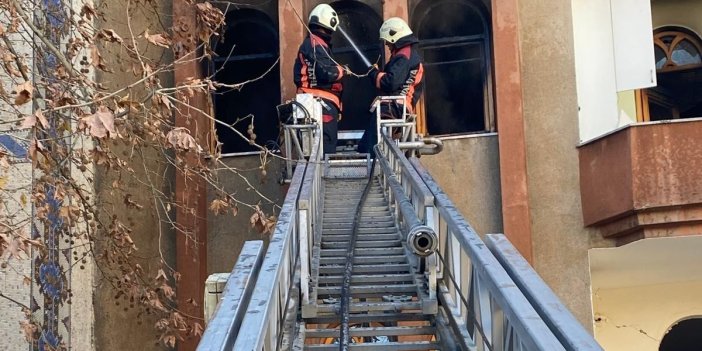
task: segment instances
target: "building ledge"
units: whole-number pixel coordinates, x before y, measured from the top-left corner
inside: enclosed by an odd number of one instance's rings
[[[672,122],[657,122],[630,125],[584,144],[579,147],[581,196],[585,226],[598,227],[605,238],[614,238],[621,245],[644,238],[681,236],[702,234],[702,119],[691,119]]]

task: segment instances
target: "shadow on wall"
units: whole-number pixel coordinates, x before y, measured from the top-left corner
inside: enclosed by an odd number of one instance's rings
[[[278,182],[283,166],[279,160],[272,160],[266,167],[266,176],[262,175],[260,156],[244,156],[225,158],[222,162],[233,169],[237,170],[240,176],[230,170],[221,169],[217,171],[216,175],[222,177],[219,182],[227,193],[232,194],[240,201],[254,205],[259,204],[262,210],[267,214],[273,213],[277,215],[284,199],[288,187],[282,186]],[[240,204],[238,213],[235,217],[231,211],[221,215],[215,215],[212,211],[208,211],[208,274],[230,272],[233,267],[245,240],[264,240],[267,246],[269,234],[262,234],[250,226],[250,218],[254,211]],[[213,188],[208,188],[208,205],[216,198],[217,193]],[[263,198],[257,192],[266,197],[269,201]]]

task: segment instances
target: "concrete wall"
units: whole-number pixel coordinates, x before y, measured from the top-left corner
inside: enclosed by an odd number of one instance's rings
[[[635,286],[617,289],[599,290],[594,293],[593,300],[597,321],[595,325],[595,334],[596,338],[606,350],[629,351],[657,351],[665,334],[672,325],[683,319],[702,315],[702,281],[643,286]]]
[[[224,190],[229,193],[234,193],[238,200],[252,205],[259,204],[266,214],[278,214],[282,205],[288,186],[279,185],[281,171],[284,167],[281,160],[276,159],[271,161],[266,168],[267,175],[263,176],[260,168],[261,162],[260,156],[239,156],[223,159],[223,165],[217,166],[216,176]],[[230,213],[222,215],[216,215],[212,212],[208,213],[208,274],[223,272],[230,272],[234,265],[244,242],[248,240],[263,240],[267,243],[269,234],[261,234],[250,226],[249,219],[254,212],[249,208],[240,204],[238,216],[234,216]],[[215,199],[218,194],[211,187],[208,191],[208,203]],[[274,203],[271,203],[261,197],[258,192]]]
[[[520,0],[519,5],[521,61],[524,121],[527,150],[527,170],[532,231],[534,265],[537,271],[587,328],[592,325],[588,263],[587,251],[590,247],[589,232],[583,226],[579,187],[578,156],[576,146],[579,142],[578,119],[578,104],[576,92],[573,28],[570,2],[555,2],[548,0]]]
[[[131,166],[135,171],[135,176],[123,179],[127,188],[132,189],[133,200],[144,206],[141,211],[125,210],[123,194],[110,194],[112,182],[116,179],[116,172],[107,172],[100,168],[95,182],[99,200],[105,206],[112,206],[119,217],[133,228],[132,238],[138,248],[139,263],[144,269],[145,275],[155,277],[157,272],[162,255],[168,265],[175,268],[175,233],[170,225],[159,222],[151,191],[140,182],[152,182],[154,187],[166,194],[173,193],[174,171],[164,166],[162,155],[154,152],[147,152],[143,158],[137,152],[131,159]],[[114,301],[115,292],[107,282],[97,273],[93,301],[95,308],[95,349],[100,351],[119,350],[157,350],[164,349],[156,344],[158,338],[154,326],[155,320],[148,316],[137,318],[138,309],[128,310],[129,301]],[[103,57],[115,72],[111,74],[98,74],[98,80],[108,87],[118,87],[133,82],[131,68],[118,64],[128,54],[123,50],[102,52]],[[106,13],[106,22],[99,24],[105,28],[111,28],[124,38],[128,38],[129,29],[127,27],[125,1],[104,1],[102,8]],[[148,28],[150,33],[164,32],[158,23],[154,23],[153,13],[147,14],[141,11],[131,11],[131,23],[134,33],[141,33]],[[171,1],[162,1],[157,11],[162,14],[172,14]],[[148,51],[149,55],[160,61],[162,52],[151,46]],[[163,86],[173,86],[172,76],[165,75],[160,78]],[[166,27],[170,25],[171,15],[165,15],[160,17]],[[124,148],[124,155],[128,155],[129,148]],[[120,150],[118,145],[112,150]],[[148,173],[144,171],[146,165]]]
[[[423,164],[469,222],[480,235],[503,232],[501,204],[499,158],[497,135],[491,134],[474,136],[458,139],[444,140],[444,149],[440,154],[431,156],[424,156],[420,159]]]
[[[658,28],[664,26],[681,26],[695,31],[698,35],[702,34],[702,2],[695,0],[652,0],[652,7],[653,27]]]

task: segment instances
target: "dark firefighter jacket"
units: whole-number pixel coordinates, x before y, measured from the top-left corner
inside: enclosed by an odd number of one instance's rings
[[[319,35],[311,33],[303,42],[299,49],[297,59],[294,65],[294,80],[298,89],[298,93],[308,93],[318,97],[324,98],[336,104],[336,105],[341,110],[341,103],[340,98],[343,87],[341,81],[344,75],[344,71],[342,67],[336,64],[330,57],[331,49],[329,41],[324,39]]]
[[[383,72],[376,70],[371,71],[370,76],[376,87],[383,95],[392,96],[406,96],[410,106],[406,106],[411,113],[421,95],[423,87],[423,80],[424,70],[418,50],[416,47],[418,40],[414,35],[409,35],[398,40],[388,62]]]

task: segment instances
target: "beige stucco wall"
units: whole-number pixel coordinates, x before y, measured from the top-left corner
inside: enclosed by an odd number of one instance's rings
[[[420,160],[465,217],[479,234],[502,233],[502,221],[498,143],[497,136],[493,134],[485,134],[460,139],[444,140],[444,150],[437,155],[429,156],[423,156]]]
[[[592,328],[588,259],[587,251],[590,247],[589,233],[583,226],[579,187],[578,154],[576,148],[579,140],[578,121],[578,109],[576,91],[573,32],[570,2],[543,0],[520,0],[519,4],[520,36],[521,48],[524,122],[526,135],[528,187],[531,217],[534,266],[538,272],[576,316],[588,328]]]
[[[593,303],[597,320],[595,324],[595,336],[605,350],[628,351],[657,351],[665,334],[671,326],[684,318],[702,316],[702,281],[671,284],[628,287],[624,288],[595,291],[593,295]]]
[[[135,171],[134,176],[123,179],[126,188],[133,189],[133,200],[143,206],[141,211],[128,211],[123,208],[124,199],[121,194],[110,194],[111,186],[117,174],[100,169],[96,178],[96,188],[98,192],[98,201],[104,204],[111,204],[121,220],[131,225],[133,232],[132,238],[138,248],[138,262],[144,269],[146,276],[156,277],[161,256],[169,266],[175,267],[175,232],[169,224],[160,222],[154,207],[153,195],[142,183],[152,183],[154,187],[165,194],[173,193],[175,172],[170,168],[166,169],[162,157],[159,153],[146,151],[143,159],[137,152],[130,158],[131,166]],[[94,330],[95,336],[95,349],[100,351],[123,350],[157,350],[166,349],[157,345],[158,337],[153,316],[144,316],[137,318],[138,309],[128,309],[129,301],[114,301],[115,291],[97,271],[93,298],[95,318]],[[103,57],[115,72],[110,74],[98,73],[98,80],[108,87],[119,87],[133,82],[134,78],[131,73],[125,74],[124,70],[130,73],[130,68],[118,63],[129,54],[115,46],[111,46],[114,51],[101,53]],[[113,29],[124,38],[128,37],[129,30],[126,19],[126,1],[104,1],[98,5],[107,14],[100,26]],[[141,11],[131,10],[130,15],[132,30],[136,33],[141,33],[148,28],[149,32],[155,33],[163,31],[158,23],[154,23],[153,13],[146,15]],[[161,1],[158,10],[162,14],[172,14],[171,1]],[[162,52],[150,46],[148,53],[154,60],[160,61]],[[161,75],[160,79],[163,86],[173,86],[172,75]],[[166,28],[170,25],[171,16],[162,16],[160,20]],[[143,169],[149,168],[148,175]],[[118,145],[112,150],[118,150]]]
[[[702,2],[695,0],[652,0],[652,10],[653,28],[672,25],[685,27],[694,31],[698,34],[702,34]]]
[[[216,174],[219,180],[219,184],[229,193],[234,193],[238,200],[248,204],[259,204],[266,214],[278,214],[288,187],[280,185],[281,171],[283,167],[282,160],[275,159],[268,162],[266,168],[266,175],[264,176],[259,168],[261,164],[260,156],[239,156],[222,159],[225,165],[217,166],[218,170]],[[254,211],[240,204],[238,216],[228,214],[215,216],[212,212],[208,212],[208,274],[223,272],[230,272],[234,265],[244,242],[248,240],[264,240],[267,244],[268,234],[262,234],[251,228],[249,220]],[[216,193],[211,187],[208,191],[208,203],[215,199]],[[273,202],[273,204],[262,198],[257,192]]]

